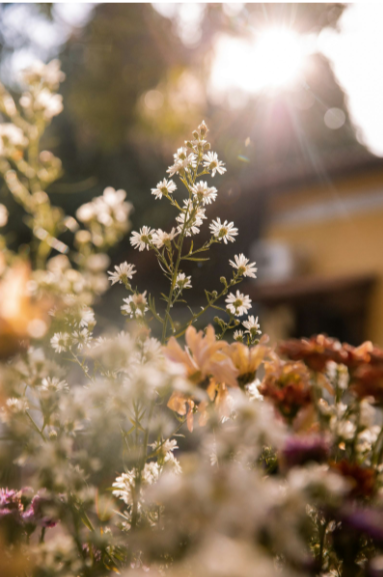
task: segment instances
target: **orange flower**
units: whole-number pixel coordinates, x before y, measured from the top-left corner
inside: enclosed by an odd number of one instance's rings
[[[264,340],[259,344],[250,348],[243,344],[237,342],[227,346],[227,347],[224,351],[227,356],[231,359],[235,367],[238,371],[237,379],[241,387],[253,381],[257,370],[267,354],[269,353],[269,348],[265,347]]]
[[[14,354],[23,348],[23,340],[31,338],[39,338],[44,335],[48,327],[47,309],[51,306],[51,303],[33,302],[28,292],[27,284],[30,279],[30,268],[28,264],[24,262],[19,262],[9,269],[0,284],[0,358],[5,359]]]
[[[165,356],[174,362],[178,362],[185,367],[188,378],[197,385],[203,386],[206,390],[209,398],[222,408],[227,394],[226,386],[238,387],[237,379],[238,371],[230,357],[226,354],[228,345],[225,341],[217,341],[213,327],[209,325],[206,331],[206,335],[201,331],[197,332],[194,327],[188,327],[185,336],[187,347],[184,351],[175,338],[171,337],[164,351]],[[176,391],[171,396],[167,405],[170,409],[182,416],[186,416],[187,423],[189,430],[193,430],[193,416],[196,411],[200,413],[199,421],[200,425],[205,425],[207,418],[207,401],[196,402],[192,396]]]
[[[166,347],[164,347],[164,354],[171,360],[183,364],[186,369],[188,377],[197,384],[202,382],[208,377],[213,376],[217,382],[223,382],[230,386],[234,387],[238,386],[237,379],[238,371],[235,367],[231,359],[221,350],[228,346],[225,341],[217,341],[215,335],[214,329],[210,324],[206,330],[206,335],[201,331],[197,332],[195,328],[191,326],[186,331],[185,338],[188,349],[184,351],[175,338],[171,337]]]

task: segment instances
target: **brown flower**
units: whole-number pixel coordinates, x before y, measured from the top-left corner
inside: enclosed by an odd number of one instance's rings
[[[312,403],[312,393],[310,383],[310,376],[305,365],[300,362],[284,362],[277,358],[270,362],[265,362],[265,376],[259,388],[260,393],[265,397],[271,400],[283,416],[290,422],[294,419],[300,410]]]
[[[352,486],[350,497],[359,498],[371,497],[375,490],[376,473],[373,468],[363,467],[356,463],[352,463],[346,459],[344,459],[337,463],[332,463],[332,468],[336,470],[341,475],[349,480]]]
[[[300,339],[302,340],[293,339],[280,343],[278,349],[280,354],[287,356],[290,360],[297,361],[302,360],[311,370],[319,372],[324,370],[328,361],[331,360],[337,363],[343,363],[346,355],[343,352],[341,344],[337,340],[329,338],[324,335],[317,335],[307,339]]]
[[[372,366],[368,364],[363,364],[352,371],[350,388],[352,389],[359,398],[373,397],[378,404],[383,404],[383,366]]]
[[[342,350],[345,358],[342,362],[350,368],[351,370],[363,364],[370,364],[374,366],[383,366],[383,350],[373,345],[372,341],[367,341],[358,347],[353,347],[347,344],[343,344]]]

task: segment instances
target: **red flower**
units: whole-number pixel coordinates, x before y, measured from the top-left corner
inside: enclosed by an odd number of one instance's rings
[[[339,341],[329,338],[324,335],[317,335],[307,339],[300,339],[302,340],[293,339],[280,343],[279,348],[280,353],[295,361],[302,360],[311,370],[319,372],[324,370],[328,361],[331,360],[337,363],[343,363],[346,356]]]
[[[295,417],[300,409],[312,403],[312,394],[310,384],[310,376],[304,364],[297,362],[284,362],[276,358],[274,361],[265,363],[265,368],[266,374],[259,388],[260,393],[271,400],[285,418],[291,422]]]

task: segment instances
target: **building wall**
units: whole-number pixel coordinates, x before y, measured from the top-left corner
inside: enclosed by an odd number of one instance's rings
[[[338,276],[344,274],[374,273],[379,278],[372,297],[367,329],[369,338],[379,345],[383,347],[383,171],[359,175],[352,179],[340,179],[330,184],[287,192],[270,201],[270,219],[265,238],[286,242],[296,251],[306,255],[309,263],[309,275]]]

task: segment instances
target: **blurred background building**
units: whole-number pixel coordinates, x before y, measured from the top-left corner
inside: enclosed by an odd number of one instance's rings
[[[203,289],[217,289],[220,274],[229,274],[227,260],[241,251],[257,261],[259,277],[244,288],[253,298],[255,314],[260,314],[263,331],[276,338],[325,332],[355,344],[368,337],[383,346],[383,100],[383,42],[381,32],[383,8],[378,5],[312,4],[1,4],[0,8],[0,79],[15,93],[19,92],[18,72],[32,60],[59,57],[67,77],[62,87],[65,111],[55,119],[43,144],[63,160],[65,176],[48,191],[53,201],[72,215],[81,204],[102,193],[104,187],[124,188],[135,207],[133,229],[146,225],[169,230],[176,216],[165,202],[156,202],[149,192],[164,175],[173,153],[203,118],[209,124],[212,143],[229,170],[218,182],[219,199],[206,213],[233,221],[240,231],[239,241],[228,247],[213,247],[211,259],[193,272],[193,307],[204,303]],[[165,288],[153,254],[133,251],[127,238],[111,256],[114,265],[126,260],[137,264],[139,288],[152,288],[158,296]],[[3,186],[0,195],[10,211],[8,235],[16,245],[27,241],[29,232]],[[122,291],[115,287],[98,306],[106,318],[118,320]]]

